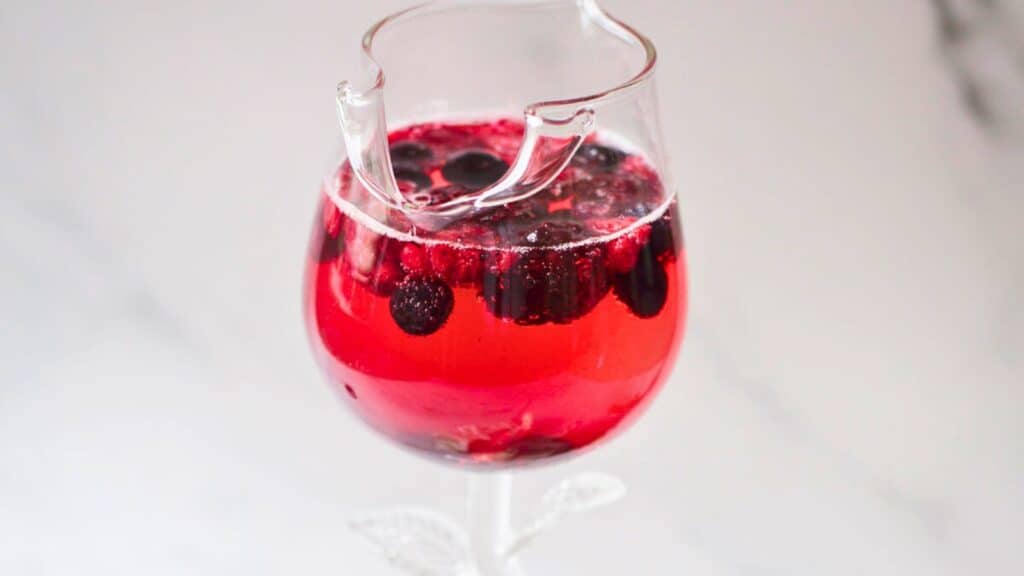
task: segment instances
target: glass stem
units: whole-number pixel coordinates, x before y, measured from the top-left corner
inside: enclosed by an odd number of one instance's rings
[[[477,576],[525,576],[516,560],[505,556],[504,549],[509,543],[511,535],[511,474],[506,472],[497,473],[473,473],[469,480],[468,525],[471,550],[477,571]]]

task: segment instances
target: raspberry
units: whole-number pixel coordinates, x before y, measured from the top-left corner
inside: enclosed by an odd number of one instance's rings
[[[443,279],[450,278],[452,270],[455,264],[455,252],[452,247],[444,244],[436,244],[428,247],[427,252],[431,267],[434,274]]]
[[[399,259],[401,266],[409,276],[424,276],[429,270],[429,263],[424,250],[421,246],[411,243],[405,243],[401,249]]]
[[[390,312],[397,325],[405,332],[411,335],[422,336],[432,334],[441,328],[447,320],[454,307],[454,296],[450,287],[439,279],[433,278],[408,279],[399,284],[392,294],[390,301]]]
[[[402,278],[401,271],[396,263],[392,261],[387,260],[379,263],[370,279],[370,288],[377,294],[386,296],[390,295]]]
[[[638,244],[642,246],[647,243],[651,236],[652,229],[650,224],[645,224],[630,232],[630,233],[635,239]]]
[[[614,272],[625,273],[632,269],[636,262],[641,246],[633,235],[622,235],[609,242],[607,246],[607,267]]]
[[[607,244],[608,266],[613,272],[623,273],[627,272],[635,265],[637,257],[641,249],[645,247],[651,234],[651,226],[646,224],[614,239]]]

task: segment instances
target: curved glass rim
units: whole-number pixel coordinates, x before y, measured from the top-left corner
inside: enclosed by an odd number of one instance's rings
[[[592,104],[617,97],[649,79],[653,75],[657,62],[657,51],[652,41],[633,27],[614,17],[597,4],[597,0],[576,0],[577,7],[608,32],[628,42],[639,45],[645,51],[645,64],[635,75],[619,84],[599,92],[583,96],[530,103],[524,108],[527,112],[552,107],[578,106]],[[448,10],[485,7],[489,4],[476,0],[434,0],[392,13],[377,22],[369,28],[362,38],[362,51],[375,68],[375,78],[372,89],[383,89],[385,84],[385,75],[383,69],[374,57],[373,50],[374,41],[378,33],[390,24],[429,13],[435,13]],[[491,0],[495,5],[513,6],[517,4],[551,4],[558,0],[521,0],[517,2],[503,2]]]

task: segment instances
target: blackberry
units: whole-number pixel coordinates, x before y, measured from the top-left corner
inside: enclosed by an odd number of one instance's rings
[[[400,328],[408,334],[422,336],[432,334],[441,328],[448,318],[454,306],[454,296],[450,287],[439,279],[433,278],[408,278],[396,287],[390,298],[390,311],[393,318]]]

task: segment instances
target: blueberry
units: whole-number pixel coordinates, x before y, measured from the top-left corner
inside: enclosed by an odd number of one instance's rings
[[[627,155],[623,152],[613,148],[596,144],[582,144],[572,159],[572,165],[591,171],[600,172],[609,172],[615,169]]]
[[[430,177],[416,167],[408,164],[399,164],[395,163],[393,167],[394,174],[397,180],[404,180],[413,184],[417,190],[426,189],[432,187],[432,181]]]
[[[410,278],[399,284],[391,295],[390,304],[391,315],[400,328],[408,334],[422,336],[432,334],[441,328],[448,318],[454,306],[454,296],[450,286],[435,278]]]
[[[433,153],[431,149],[424,145],[416,142],[407,141],[403,142],[399,142],[391,146],[390,151],[391,158],[393,163],[410,163],[415,164],[427,161],[433,158]]]
[[[668,282],[667,275],[648,243],[639,253],[636,263],[630,271],[624,274],[617,274],[614,279],[614,291],[620,300],[626,304],[635,315],[641,318],[651,318],[657,315],[663,308],[667,298]]]
[[[477,189],[486,187],[498,181],[509,168],[508,164],[496,156],[484,151],[472,150],[457,154],[448,159],[442,169],[442,174],[447,181],[456,184],[460,184],[468,188]]]

